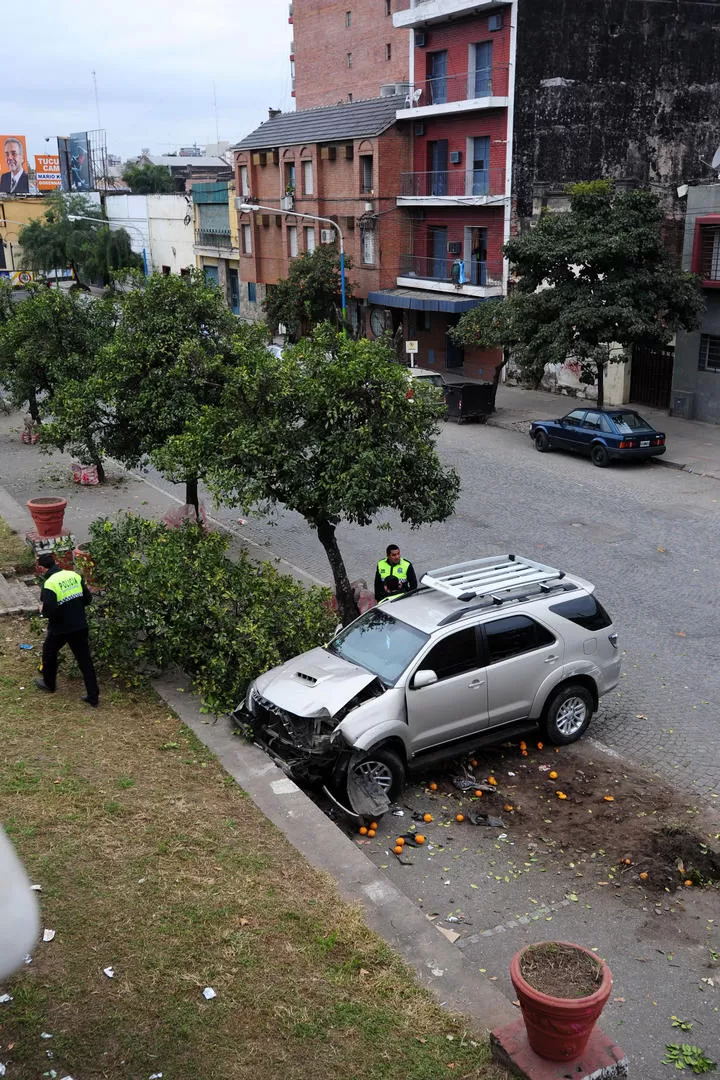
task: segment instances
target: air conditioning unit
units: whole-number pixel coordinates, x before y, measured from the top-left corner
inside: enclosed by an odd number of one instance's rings
[[[335,230],[331,229],[321,229],[320,234],[320,240],[321,244],[330,244],[334,242],[336,238]]]
[[[320,157],[321,155],[321,160],[336,161],[336,146],[326,146],[321,148]]]
[[[458,241],[448,242],[447,248],[448,254],[456,256],[460,255],[462,251],[462,242]]]
[[[390,97],[399,96],[408,97],[410,90],[410,84],[406,82],[401,83],[382,84],[380,88],[380,97]]]
[[[392,97],[396,95],[396,84],[383,84],[380,88],[380,97]]]
[[[490,15],[488,19],[488,27],[489,31],[500,31],[503,27],[503,13]]]
[[[449,155],[449,160],[451,164],[460,164],[462,161],[462,151],[451,151]]]
[[[415,30],[414,35],[414,43],[416,48],[422,48],[426,46],[427,42],[427,33],[424,29],[422,30]]]
[[[414,126],[414,132],[415,136],[425,136],[425,124],[422,122],[416,122]]]

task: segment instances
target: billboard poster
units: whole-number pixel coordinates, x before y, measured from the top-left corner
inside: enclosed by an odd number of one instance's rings
[[[61,180],[60,159],[59,155],[36,154],[35,158],[36,184],[39,192],[43,192],[59,190],[61,187]]]
[[[30,181],[27,170],[27,156],[25,135],[0,135],[0,194],[19,195],[36,194],[37,190]]]
[[[70,190],[76,192],[89,191],[93,188],[89,139],[86,131],[81,133],[71,133],[69,141],[68,152],[69,180]]]

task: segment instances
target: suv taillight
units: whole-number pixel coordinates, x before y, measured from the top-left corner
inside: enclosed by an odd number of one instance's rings
[[[613,648],[618,649],[618,636],[617,632],[614,632],[608,635],[608,639],[613,647]]]

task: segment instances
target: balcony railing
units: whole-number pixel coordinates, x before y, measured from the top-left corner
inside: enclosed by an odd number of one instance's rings
[[[232,248],[232,240],[229,230],[227,233],[202,230],[197,230],[195,245],[229,250]]]
[[[503,196],[505,192],[505,168],[475,169],[449,168],[425,172],[401,173],[400,197],[412,197],[419,198],[442,197],[452,198],[490,196]]]
[[[413,255],[404,255],[400,256],[399,277],[415,277],[422,280],[462,284],[459,268],[453,269],[458,260],[463,262],[462,273],[464,277],[464,284],[476,286],[498,286],[502,285],[503,269],[502,259],[492,260],[472,258],[468,261],[463,260],[462,255],[443,254],[437,257],[428,257]]]
[[[414,90],[406,107],[419,107],[444,104],[487,97],[506,97],[508,93],[508,65],[493,65],[492,68],[481,68],[450,75],[429,77],[424,80],[414,80]]]

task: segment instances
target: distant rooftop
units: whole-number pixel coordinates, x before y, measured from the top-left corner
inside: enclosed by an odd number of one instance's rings
[[[280,114],[266,121],[232,148],[236,150],[266,149],[310,142],[329,142],[378,135],[390,127],[395,121],[400,98],[396,95],[355,102],[346,102],[332,106],[326,106]]]
[[[180,155],[163,155],[141,154],[142,158],[154,165],[170,168],[206,168],[226,169],[230,167],[226,161],[221,158],[201,155],[195,157]]]

